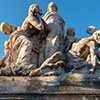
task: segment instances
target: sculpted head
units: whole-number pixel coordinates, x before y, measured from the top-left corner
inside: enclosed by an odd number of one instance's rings
[[[92,35],[96,30],[95,26],[89,26],[86,31],[88,33]]]
[[[95,41],[99,44],[100,44],[100,30],[97,30],[99,31],[94,32],[92,36]]]
[[[66,35],[69,36],[74,37],[75,35],[75,28],[68,28],[66,32]]]
[[[55,3],[54,2],[50,2],[48,5],[48,12],[57,12],[58,10],[58,9]]]
[[[42,15],[42,12],[40,8],[37,4],[32,4],[31,6],[30,4],[29,11],[29,15],[34,15],[32,14],[39,13],[37,14]]]
[[[10,25],[8,23],[4,22],[2,23],[1,23],[0,27],[0,31],[7,35],[10,35],[12,31],[12,29]]]

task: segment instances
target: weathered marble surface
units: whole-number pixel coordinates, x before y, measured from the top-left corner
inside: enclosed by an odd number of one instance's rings
[[[13,98],[19,99],[23,98],[24,99],[35,98],[37,100],[44,100],[44,97],[47,100],[56,100],[54,99],[60,100],[61,97],[64,100],[80,100],[80,98],[83,98],[82,100],[86,100],[84,98],[87,98],[87,100],[99,100],[100,98],[100,79],[96,80],[94,79],[79,81],[81,80],[75,80],[76,82],[71,83],[73,84],[69,84],[69,81],[65,79],[67,78],[57,77],[52,76],[50,77],[18,77],[6,77],[4,76],[0,77],[0,99],[3,98],[10,98],[15,99]],[[73,80],[73,78],[70,79]]]
[[[32,4],[29,8],[29,12],[21,27],[17,27],[9,24],[5,22],[1,23],[0,27],[0,31],[7,35],[9,35],[9,40],[4,43],[5,45],[5,55],[0,61],[0,99],[8,98],[11,99],[29,99],[31,98],[39,100],[47,100],[54,99],[61,100],[61,97],[66,100],[74,100],[81,100],[93,100],[100,100],[100,53],[98,49],[100,46],[100,30],[96,30],[95,26],[90,26],[87,30],[87,32],[92,35],[91,36],[87,38],[77,39],[75,36],[75,29],[73,28],[69,28],[68,27],[66,36],[64,36],[64,28],[65,22],[62,17],[58,14],[58,9],[55,3],[51,2],[48,6],[48,10],[46,14],[45,14],[43,18],[41,17],[42,13],[41,9],[40,8],[37,4]]]
[[[73,78],[75,77],[70,76],[67,76],[70,78],[71,77],[71,79],[70,81],[65,78],[52,76],[50,77],[33,77],[35,78],[29,77],[7,77],[3,76],[1,77],[0,78],[0,94],[6,93],[10,94],[9,93],[15,94],[13,93],[55,93],[53,94],[59,93],[63,93],[61,94],[65,93],[76,94],[82,92],[80,93],[90,94],[94,94],[92,93],[99,94],[100,92],[100,84],[99,86],[100,82],[100,78],[98,79],[93,78],[95,79],[90,78],[92,79],[75,80]],[[71,80],[74,82],[72,83],[71,84]]]
[[[1,64],[0,66],[1,69],[0,72],[1,75],[26,75],[30,73],[30,70],[32,70],[38,67],[39,65],[39,58],[41,58],[42,61],[43,59],[44,58],[40,57],[41,52],[41,47],[43,39],[45,36],[41,33],[44,33],[44,29],[47,30],[46,25],[46,24],[41,17],[42,13],[42,12],[38,5],[36,4],[34,4],[29,7],[29,13],[28,15],[24,21],[21,27],[17,29],[14,31],[12,31],[12,26],[6,23],[2,23],[0,27],[1,31],[2,32],[10,37],[8,41],[6,42],[5,49],[5,55],[1,60]],[[1,68],[1,67],[5,67],[3,68]],[[5,66],[2,66],[3,65]]]
[[[5,42],[5,55],[0,61],[0,75],[18,75],[22,76],[31,75],[31,76],[46,75],[48,76],[53,75],[59,76],[65,72],[66,73],[71,72],[76,73],[93,74],[97,73],[96,72],[96,71],[100,71],[100,60],[99,53],[98,49],[100,45],[100,30],[96,30],[95,27],[91,26],[87,29],[87,32],[91,34],[91,36],[87,38],[83,38],[79,40],[75,37],[75,29],[73,28],[69,28],[68,27],[66,36],[64,38],[64,28],[65,22],[62,17],[58,14],[58,10],[57,6],[54,2],[50,2],[48,6],[48,10],[46,14],[45,14],[43,18],[41,18],[42,12],[40,8],[37,4],[32,4],[29,8],[29,12],[21,27],[19,28],[15,26],[12,26],[6,23],[2,23],[0,26],[0,30],[5,34],[10,36],[9,40]],[[85,69],[85,73],[84,72]]]

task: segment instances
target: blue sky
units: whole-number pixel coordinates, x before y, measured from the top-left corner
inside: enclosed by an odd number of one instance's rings
[[[38,4],[43,12],[43,16],[46,13],[47,9],[48,3],[52,1],[53,2],[58,6],[58,11],[61,16],[62,16],[66,23],[65,27],[65,31],[68,27],[74,27],[76,30],[76,35],[78,38],[87,37],[89,36],[86,32],[87,27],[91,25],[97,26],[95,27],[98,29],[100,29],[100,0],[0,0],[0,23],[5,22],[10,23],[8,24],[14,25],[21,26],[24,20],[27,16],[28,12],[28,9],[31,4]],[[3,52],[4,46],[4,42],[6,39],[7,41],[9,37],[0,32],[0,58],[2,58],[4,54],[4,50]]]

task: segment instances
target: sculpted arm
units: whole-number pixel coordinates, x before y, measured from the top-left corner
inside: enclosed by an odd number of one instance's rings
[[[43,22],[41,18],[37,19],[35,17],[29,16],[29,18],[28,16],[26,20],[30,23],[36,28],[39,30],[44,30]]]
[[[97,60],[97,56],[96,51],[97,53],[96,47],[96,43],[93,41],[91,41],[90,44],[90,50],[91,60],[91,64],[92,62],[93,66],[96,66]]]
[[[44,20],[42,18],[43,22],[45,31],[48,32],[50,31],[50,28]]]

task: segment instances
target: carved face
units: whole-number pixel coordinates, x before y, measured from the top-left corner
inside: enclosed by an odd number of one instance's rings
[[[87,30],[85,31],[88,33],[92,35],[96,30],[97,29],[93,26],[89,26]]]
[[[40,14],[38,15],[42,15],[42,10],[38,7],[37,6],[34,10],[34,12]]]
[[[30,14],[39,13],[37,14],[42,15],[42,11],[37,4],[34,4],[30,6],[29,8],[29,12]]]
[[[73,28],[68,28],[67,30],[67,34],[66,32],[67,36],[74,37],[75,35],[75,29]]]
[[[100,43],[100,30],[96,31],[94,34],[93,32],[93,36],[95,40],[99,45]]]
[[[57,12],[57,6],[52,2],[50,2],[48,6],[48,12]]]

